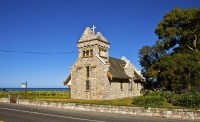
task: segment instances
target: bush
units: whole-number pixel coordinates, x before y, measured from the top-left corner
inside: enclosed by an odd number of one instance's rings
[[[177,94],[173,97],[172,102],[174,105],[188,107],[197,108],[195,107],[200,107],[200,93],[198,92],[186,92],[188,93],[178,94]]]
[[[145,107],[151,106],[155,106],[164,105],[166,103],[166,99],[164,97],[158,96],[140,96],[135,98],[134,97],[132,104],[143,106],[147,106]]]
[[[46,92],[41,92],[40,96],[41,95],[42,96],[46,96]]]
[[[162,96],[162,91],[151,91],[149,92],[148,92],[147,96]]]
[[[165,98],[169,104],[170,103],[171,103],[173,98],[175,94],[174,92],[170,91],[162,91],[162,92],[161,96]]]
[[[171,91],[163,91],[157,90],[159,91],[151,91],[145,92],[147,93],[142,95],[145,96],[159,96],[164,97],[167,101],[167,102],[171,103],[172,99],[175,94],[176,93],[174,93]]]

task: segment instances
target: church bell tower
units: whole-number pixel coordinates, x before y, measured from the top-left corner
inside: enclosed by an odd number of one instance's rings
[[[104,60],[104,62],[109,62],[109,52],[110,44],[100,32],[97,32],[97,34],[95,34],[95,30],[96,26],[95,28],[94,24],[92,28],[88,27],[87,26],[84,32],[83,32],[82,36],[79,41],[78,43],[77,41],[77,46],[79,49],[79,58],[90,58],[96,56],[102,57],[100,58]]]

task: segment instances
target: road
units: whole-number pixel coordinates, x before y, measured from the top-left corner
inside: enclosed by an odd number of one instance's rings
[[[116,114],[106,113],[92,112],[80,111],[68,110],[52,108],[33,106],[24,105],[5,103],[0,103],[0,122],[188,122],[190,121],[176,120],[161,118],[154,118],[138,116],[128,115]]]

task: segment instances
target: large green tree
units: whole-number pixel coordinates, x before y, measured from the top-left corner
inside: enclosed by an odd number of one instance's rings
[[[143,67],[142,72],[147,79],[147,83],[152,85],[153,83],[169,89],[176,90],[186,87],[191,89],[192,88],[199,85],[200,78],[199,75],[200,68],[199,64],[200,60],[199,54],[200,50],[200,8],[196,8],[186,9],[175,8],[170,12],[166,14],[161,22],[160,22],[155,30],[156,36],[157,34],[159,40],[152,46],[146,46],[142,47],[139,51],[139,61],[141,66]]]
[[[158,25],[158,26],[155,31],[155,32],[159,39],[163,41],[165,44],[165,49],[169,50],[170,49],[174,49],[178,51],[185,51],[185,49],[188,49],[192,51],[199,51],[200,49],[200,8],[196,9],[197,8],[192,8],[188,10],[186,9],[175,8],[170,12],[165,15],[163,19]]]
[[[177,53],[163,56],[157,61],[149,67],[146,73],[150,76],[152,76],[152,79],[157,79],[159,78],[161,86],[162,86],[170,90],[178,91],[184,88],[188,88],[190,90],[194,90],[196,86],[197,87],[200,86],[200,62],[199,64],[200,57],[200,53],[196,52],[191,52],[193,53],[183,53],[185,54]]]
[[[147,83],[146,81],[147,85],[146,83],[147,88],[153,89],[151,88],[153,88],[154,80],[151,75],[150,75],[146,73],[148,68],[158,60],[160,59],[160,57],[166,54],[166,52],[163,46],[163,43],[159,41],[157,41],[155,45],[151,46],[147,46],[141,47],[143,48],[139,50],[139,59],[140,57],[139,61],[141,66],[143,67],[142,72],[142,73],[146,79]]]

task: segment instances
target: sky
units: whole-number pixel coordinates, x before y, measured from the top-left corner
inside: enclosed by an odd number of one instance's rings
[[[81,37],[86,27],[96,26],[95,32],[101,32],[110,44],[109,55],[116,58],[120,58],[124,56],[128,59],[139,69],[141,69],[138,60],[138,52],[143,46],[155,44],[157,37],[154,32],[155,29],[160,21],[162,21],[164,15],[175,7],[188,9],[193,7],[197,8],[200,7],[200,0],[0,0],[0,88],[21,88],[21,84],[27,81],[28,85],[28,88],[64,88],[63,83],[70,73],[69,67],[73,66],[78,57],[78,52],[77,43]],[[19,53],[20,52],[30,52],[49,53],[47,54]],[[6,51],[15,51],[13,52],[4,52]],[[59,54],[64,52],[66,54]]]

